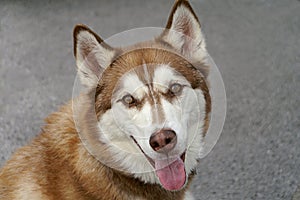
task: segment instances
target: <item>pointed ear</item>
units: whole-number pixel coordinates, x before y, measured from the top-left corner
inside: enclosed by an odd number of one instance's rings
[[[110,65],[113,59],[115,54],[115,50],[111,47],[105,43],[104,43],[102,39],[90,29],[84,25],[77,25],[74,29],[73,33],[74,41],[74,54],[76,59],[76,63],[80,79],[83,85],[90,87],[96,87],[99,80],[105,68]]]
[[[167,23],[166,30],[162,33],[161,39],[171,45],[183,55],[189,58],[196,58],[201,59],[201,54],[206,53],[205,41],[201,31],[201,27],[200,23],[191,6],[187,0],[177,0],[172,10]]]

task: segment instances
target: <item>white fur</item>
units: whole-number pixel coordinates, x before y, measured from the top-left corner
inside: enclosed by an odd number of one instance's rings
[[[176,71],[171,68],[171,66],[165,64],[161,64],[160,66],[159,64],[155,71],[153,81],[156,85],[157,84],[158,89],[162,92],[166,92],[167,91],[170,84],[174,83],[178,83],[182,85],[186,85],[190,87],[191,86],[189,82],[181,75],[177,73],[176,72]]]
[[[121,168],[146,182],[155,183],[159,183],[158,179],[153,171],[153,168],[144,155],[135,143],[130,136],[134,136],[136,140],[145,153],[153,159],[166,159],[165,155],[155,152],[150,146],[149,141],[151,134],[162,128],[171,128],[176,132],[178,141],[176,147],[171,151],[169,156],[178,157],[187,149],[185,162],[186,172],[189,173],[195,168],[199,155],[199,151],[202,146],[202,127],[204,123],[205,109],[205,101],[201,90],[193,90],[190,86],[189,82],[182,76],[178,75],[172,68],[166,65],[159,65],[155,71],[153,79],[154,90],[164,92],[169,87],[170,83],[176,82],[186,85],[180,98],[172,104],[168,101],[162,98],[161,103],[161,108],[165,116],[166,121],[159,124],[153,122],[153,118],[151,110],[156,109],[146,102],[142,109],[138,110],[134,108],[128,108],[114,98],[112,101],[112,109],[108,110],[100,119],[99,126],[103,135],[98,139],[110,145],[109,149],[115,156],[112,158],[116,164],[115,166]],[[119,89],[116,93],[124,94],[129,91],[133,91],[132,95],[137,98],[136,95],[145,94],[150,92],[146,85],[142,85],[134,71],[124,75],[119,83]],[[120,97],[120,94],[114,94],[115,97]],[[135,84],[135,88],[131,87]]]
[[[173,69],[166,65],[161,65],[155,72],[154,79],[153,79],[155,83],[160,83],[157,85],[167,85],[168,87],[169,82],[176,80],[176,82],[186,86],[183,92],[182,98],[177,101],[180,105],[170,105],[167,101],[163,100],[163,108],[166,109],[165,114],[168,121],[175,122],[174,127],[180,125],[181,130],[177,130],[178,141],[179,141],[177,145],[182,146],[188,147],[188,149],[185,163],[186,167],[186,171],[189,172],[194,168],[198,161],[194,158],[198,158],[200,151],[203,146],[203,137],[202,133],[203,129],[205,113],[205,105],[206,105],[203,93],[200,89],[192,90],[189,82],[183,77],[178,75]],[[182,112],[179,115],[173,112],[175,110],[179,110]]]
[[[120,85],[122,85],[122,87],[115,87],[119,89],[119,91],[114,91],[113,94],[112,101],[117,101],[127,94],[135,94],[135,96],[137,99],[141,99],[145,94],[146,90],[146,88],[143,83],[136,75],[132,70],[131,73],[127,73],[124,75],[122,77],[117,84]],[[126,80],[126,81],[123,80],[127,79]]]

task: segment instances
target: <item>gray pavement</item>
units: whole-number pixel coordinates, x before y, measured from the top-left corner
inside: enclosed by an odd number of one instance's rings
[[[260,199],[265,200],[288,199],[299,199],[300,195],[295,192],[300,184],[300,1],[294,0],[192,0],[193,7],[198,14],[205,33],[209,52],[219,67],[226,87],[228,108],[226,121],[221,137],[212,152],[202,160],[198,168],[198,175],[193,184],[193,191],[198,200],[241,199]],[[28,143],[39,131],[45,117],[71,98],[73,82],[75,77],[75,64],[72,52],[72,30],[75,24],[82,23],[89,25],[104,38],[122,31],[138,27],[152,26],[159,27],[164,25],[173,1],[151,0],[144,1],[138,0],[114,1],[110,0],[86,1],[34,1],[0,1],[0,166],[11,156],[15,149]]]

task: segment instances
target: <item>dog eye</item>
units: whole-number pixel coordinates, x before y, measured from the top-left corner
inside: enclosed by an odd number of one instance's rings
[[[177,83],[175,83],[171,85],[169,89],[172,94],[177,95],[181,93],[183,86]]]
[[[129,94],[125,95],[122,99],[123,104],[125,104],[125,105],[129,106],[135,103],[136,101],[133,96],[132,96]]]

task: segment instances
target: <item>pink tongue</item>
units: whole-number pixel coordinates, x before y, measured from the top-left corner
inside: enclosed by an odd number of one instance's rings
[[[178,190],[182,188],[185,183],[186,179],[186,176],[184,164],[181,158],[177,158],[172,160],[155,160],[155,167],[156,173],[163,187],[168,190]]]

